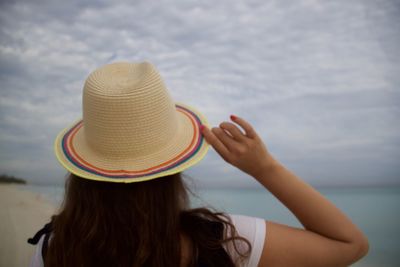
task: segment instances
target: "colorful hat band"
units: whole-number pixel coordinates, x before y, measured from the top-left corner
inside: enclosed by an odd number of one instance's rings
[[[189,146],[184,149],[180,154],[175,157],[156,166],[141,170],[109,170],[96,167],[81,158],[75,151],[72,141],[78,130],[84,125],[82,120],[72,127],[65,135],[62,140],[62,148],[65,156],[74,166],[84,171],[110,178],[133,178],[153,175],[176,167],[189,160],[192,156],[196,155],[196,153],[203,144],[203,139],[200,133],[200,126],[202,123],[199,117],[195,113],[184,107],[176,104],[177,111],[182,113],[189,118],[195,131],[195,133],[191,141]]]

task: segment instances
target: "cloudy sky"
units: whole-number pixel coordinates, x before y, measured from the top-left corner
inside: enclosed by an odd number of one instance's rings
[[[35,1],[0,1],[0,172],[25,178],[34,183],[63,183],[65,171],[56,161],[53,152],[53,142],[57,133],[81,115],[81,94],[84,81],[91,71],[104,64],[117,61],[150,61],[157,66],[174,99],[194,106],[204,113],[212,125],[216,125],[234,114],[244,117],[252,123],[264,140],[270,152],[290,169],[314,185],[342,186],[357,185],[362,186],[400,184],[400,40],[400,3],[394,0],[276,1],[263,0],[247,1],[133,1],[100,1],[84,0],[54,1],[39,0]],[[224,162],[212,149],[203,161],[186,172],[202,184],[220,186],[224,185],[252,186],[257,183]]]

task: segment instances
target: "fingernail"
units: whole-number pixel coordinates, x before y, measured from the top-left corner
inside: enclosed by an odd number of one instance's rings
[[[205,127],[204,125],[200,125],[200,130],[202,133]]]
[[[238,118],[234,115],[232,115],[230,116],[231,120],[236,120]]]

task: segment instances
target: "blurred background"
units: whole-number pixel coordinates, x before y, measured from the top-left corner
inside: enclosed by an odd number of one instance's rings
[[[192,1],[108,1],[83,0],[57,1],[36,0],[32,1],[0,1],[0,173],[24,179],[30,186],[18,186],[46,197],[56,206],[62,198],[65,170],[57,163],[53,151],[53,144],[56,134],[81,116],[81,95],[84,81],[90,72],[101,65],[118,61],[149,61],[156,65],[174,99],[194,106],[204,114],[212,126],[227,120],[232,113],[250,121],[263,139],[271,153],[287,167],[317,188],[350,216],[369,236],[371,244],[370,255],[354,266],[399,266],[397,255],[400,251],[400,216],[397,208],[400,203],[400,51],[400,1],[388,0],[320,1],[316,0]],[[193,197],[194,205],[207,204],[228,212],[247,214],[299,226],[293,216],[275,199],[250,177],[227,164],[211,149],[203,161],[185,172],[200,198]]]

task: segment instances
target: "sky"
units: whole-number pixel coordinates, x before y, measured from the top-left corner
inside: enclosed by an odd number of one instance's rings
[[[400,49],[400,2],[395,0],[275,1],[266,0],[244,1],[106,1],[80,0],[60,1],[39,0],[35,1],[0,1],[0,173],[18,176],[37,184],[63,184],[65,171],[56,160],[53,151],[53,143],[57,133],[81,116],[81,100],[83,84],[88,74],[99,66],[116,61],[151,62],[157,67],[174,100],[194,106],[204,114],[213,126],[229,119],[230,114],[241,116],[250,122],[264,141],[270,153],[289,169],[311,184],[318,186],[367,186],[400,185]],[[205,159],[185,172],[200,185],[212,187],[253,187],[258,185],[253,179],[222,160],[211,148]]]

